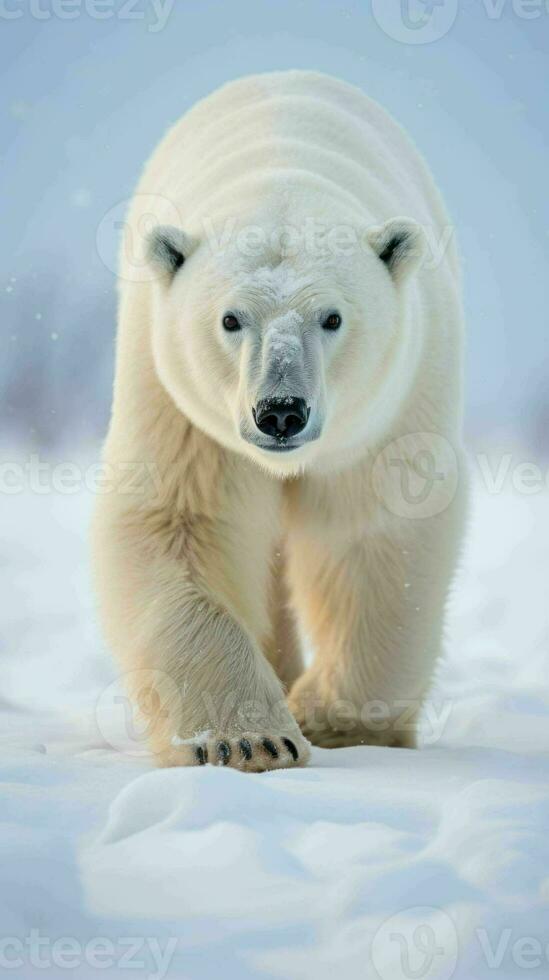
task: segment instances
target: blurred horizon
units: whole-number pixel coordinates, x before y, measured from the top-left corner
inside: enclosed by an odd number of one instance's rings
[[[378,101],[403,125],[426,159],[441,190],[457,232],[463,263],[468,344],[466,404],[468,437],[474,445],[527,445],[542,457],[549,454],[549,361],[545,339],[549,246],[549,202],[544,191],[549,162],[548,125],[541,94],[547,85],[548,13],[539,5],[540,17],[520,16],[521,4],[439,0],[440,17],[455,4],[455,19],[441,35],[420,39],[418,11],[425,0],[406,0],[413,29],[386,18],[378,1],[279,0],[278,4],[245,0],[153,4],[152,0],[133,4],[134,18],[121,16],[128,4],[107,0],[108,18],[89,15],[94,6],[72,5],[72,18],[54,14],[63,4],[43,0],[40,6],[12,0],[9,17],[1,12],[2,89],[1,93],[4,218],[0,237],[2,342],[0,393],[5,438],[36,448],[93,443],[104,436],[110,408],[116,311],[115,240],[97,248],[98,229],[107,214],[130,198],[142,167],[169,125],[197,100],[227,80],[259,71],[300,67],[329,72],[357,85]],[[386,0],[386,10],[395,11],[399,5]]]

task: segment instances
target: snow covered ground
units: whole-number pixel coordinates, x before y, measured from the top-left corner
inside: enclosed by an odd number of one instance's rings
[[[425,747],[419,752],[373,748],[315,750],[308,770],[280,771],[253,776],[227,769],[153,770],[146,756],[128,753],[112,718],[114,671],[97,632],[88,578],[86,537],[92,494],[88,491],[60,492],[46,483],[2,496],[0,570],[4,649],[0,664],[0,969],[15,977],[115,977],[127,969],[133,977],[187,980],[246,980],[250,978],[428,980],[539,977],[549,974],[549,688],[547,574],[549,567],[549,492],[521,496],[508,481],[499,495],[477,487],[469,541],[452,605],[447,659],[441,664],[436,691],[437,714],[425,725]]]

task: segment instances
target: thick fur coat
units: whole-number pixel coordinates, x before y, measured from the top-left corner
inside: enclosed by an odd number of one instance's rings
[[[104,453],[114,486],[98,500],[93,531],[96,578],[106,635],[123,668],[133,705],[147,721],[150,746],[161,764],[222,763],[253,770],[305,764],[311,742],[325,747],[352,744],[415,745],[417,720],[441,647],[445,601],[459,550],[465,498],[461,445],[462,324],[459,271],[452,229],[433,180],[410,140],[381,107],[347,84],[316,73],[294,71],[250,77],[231,83],[199,103],[171,129],[147,165],[131,206],[121,255],[119,328],[112,418]],[[305,636],[314,656],[310,667],[303,669],[300,647]]]

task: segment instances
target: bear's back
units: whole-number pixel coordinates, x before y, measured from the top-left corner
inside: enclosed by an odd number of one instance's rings
[[[174,125],[156,151],[144,173],[139,192],[157,194],[176,204],[189,220],[197,221],[234,207],[234,201],[244,202],[264,196],[266,188],[276,197],[277,188],[287,189],[294,180],[332,193],[352,211],[361,210],[366,219],[380,222],[397,214],[407,214],[421,222],[444,223],[447,217],[433,180],[423,160],[403,130],[384,109],[353,86],[325,75],[306,71],[288,71],[252,76],[231,82],[200,101]]]

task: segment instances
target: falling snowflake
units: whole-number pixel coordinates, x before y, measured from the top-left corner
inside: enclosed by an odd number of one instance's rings
[[[88,208],[91,202],[91,195],[89,190],[85,188],[79,188],[72,193],[70,199],[71,204],[75,207],[82,208]]]

